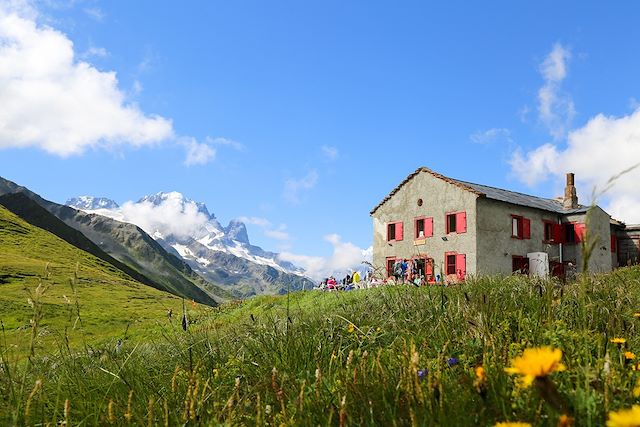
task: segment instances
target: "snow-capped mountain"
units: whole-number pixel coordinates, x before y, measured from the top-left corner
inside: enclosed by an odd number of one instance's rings
[[[80,196],[69,199],[65,204],[76,208],[82,210],[110,209],[116,209],[120,206],[114,201],[107,198],[100,197],[86,196]]]
[[[154,195],[143,197],[136,202],[127,202],[120,206],[107,199],[95,199],[85,196],[68,200],[66,205],[91,213],[98,214],[138,225],[169,251],[182,257],[197,272],[212,282],[243,290],[236,292],[240,297],[258,293],[272,293],[281,292],[283,283],[295,290],[311,284],[304,274],[304,270],[287,261],[281,260],[277,253],[269,252],[251,244],[245,224],[237,220],[231,220],[226,227],[222,226],[216,218],[207,208],[205,204],[188,199],[178,192],[161,192]]]

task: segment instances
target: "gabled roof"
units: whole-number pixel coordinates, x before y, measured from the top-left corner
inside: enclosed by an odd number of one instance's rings
[[[370,213],[372,215],[407,183],[422,172],[428,173],[431,175],[479,196],[516,205],[529,207],[562,214],[568,214],[583,213],[587,211],[589,207],[580,205],[577,209],[565,209],[560,201],[553,199],[548,199],[479,184],[462,181],[446,177],[431,170],[425,167],[421,167],[412,173],[388,194]]]

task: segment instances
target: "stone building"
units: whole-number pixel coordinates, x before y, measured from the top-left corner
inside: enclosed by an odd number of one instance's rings
[[[640,264],[640,224],[626,224],[616,221],[612,221],[612,231],[618,239],[612,240],[612,251],[614,255],[613,261],[615,266],[626,266]]]
[[[389,275],[397,259],[414,260],[419,272],[432,281],[438,276],[452,280],[462,280],[469,275],[510,274],[515,271],[528,272],[534,260],[545,263],[544,269],[556,275],[563,275],[566,268],[580,270],[582,263],[581,243],[587,236],[587,214],[589,207],[578,204],[573,174],[568,173],[564,197],[557,199],[547,199],[492,187],[451,179],[422,166],[403,181],[370,212],[373,220],[373,265]],[[597,205],[589,213],[589,234],[597,242],[589,262],[589,269],[593,272],[611,271],[613,258],[612,247],[615,243],[610,226],[610,216]]]

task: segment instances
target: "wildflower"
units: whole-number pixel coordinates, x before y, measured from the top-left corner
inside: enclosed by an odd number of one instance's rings
[[[531,427],[531,423],[521,422],[497,422],[494,427]]]
[[[267,404],[265,408],[265,413],[266,415],[270,415],[272,412],[272,406]]]
[[[521,375],[520,384],[523,388],[529,387],[536,378],[542,378],[546,377],[553,372],[566,370],[566,367],[560,361],[562,357],[562,351],[559,349],[553,349],[550,347],[535,348],[525,349],[522,355],[512,360],[512,366],[504,369],[508,373]]]
[[[640,318],[640,312],[634,312],[633,317],[636,318]]]
[[[626,343],[626,339],[624,338],[617,337],[610,339],[610,342],[617,345],[621,346]]]
[[[575,419],[565,414],[564,414],[560,416],[558,420],[557,427],[571,427],[574,423]]]
[[[450,357],[452,358],[448,358],[446,362],[449,367],[451,367],[457,364],[458,364],[458,359],[455,357]]]
[[[607,427],[631,427],[640,426],[640,405],[633,405],[631,409],[624,409],[617,412],[609,412],[608,417],[607,424],[606,422]]]
[[[627,351],[624,354],[626,360],[628,361],[632,360],[636,358],[636,356],[633,352]]]
[[[485,396],[487,388],[487,378],[485,370],[482,366],[477,366],[475,372],[476,378],[474,382],[474,386],[479,394],[483,397]]]
[[[633,390],[633,393],[634,397],[640,397],[640,379],[638,379],[635,386]]]
[[[350,323],[347,328],[347,332],[349,333],[353,333],[355,329],[355,326],[351,323]]]
[[[424,379],[428,373],[428,369],[424,368],[426,369],[423,369],[417,370],[417,375],[419,379]]]

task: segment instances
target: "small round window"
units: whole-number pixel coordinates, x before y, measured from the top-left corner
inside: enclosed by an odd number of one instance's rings
[[[421,198],[417,200],[417,204],[420,208],[423,204],[423,198],[422,200]]]

